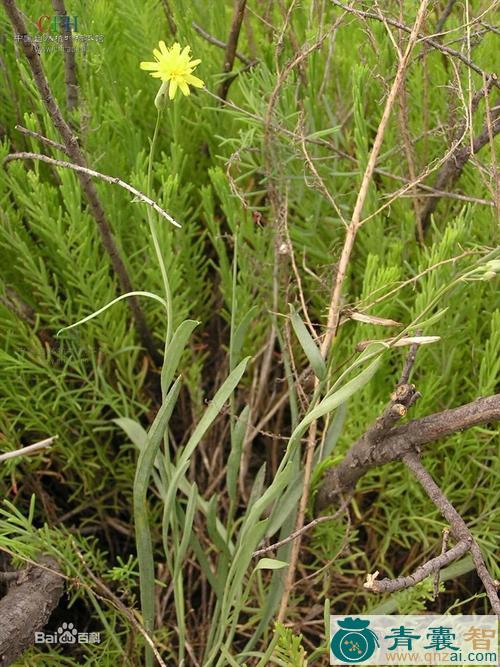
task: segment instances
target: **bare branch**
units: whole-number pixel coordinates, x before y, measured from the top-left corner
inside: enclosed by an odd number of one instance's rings
[[[469,550],[471,541],[467,539],[463,539],[448,551],[428,561],[424,564],[416,569],[411,575],[399,577],[395,579],[387,579],[377,580],[377,573],[368,576],[364,587],[376,593],[387,593],[409,588],[422,581],[433,573],[437,572],[441,569],[464,555]]]
[[[227,96],[231,83],[234,77],[229,76],[233,68],[240,31],[243,20],[247,0],[235,0],[235,4],[232,22],[228,40],[225,53],[223,72],[225,77],[219,89],[219,97],[225,100]]]
[[[407,384],[409,380],[416,358],[416,356],[419,346],[416,342],[410,348],[409,352],[405,361],[402,373],[398,382],[398,386]],[[421,332],[417,331],[416,333],[417,337]]]
[[[325,522],[335,520],[341,513],[345,511],[351,500],[351,496],[348,496],[342,503],[339,509],[332,515],[318,517],[309,523],[294,531],[287,537],[266,547],[256,550],[252,555],[252,557],[256,557],[277,549],[294,540],[315,526]]]
[[[174,19],[173,12],[170,6],[169,0],[162,0],[162,2],[167,20],[169,27],[170,32],[172,36],[175,36],[177,32],[177,27]]]
[[[371,468],[402,459],[407,454],[450,435],[478,425],[500,420],[500,394],[480,398],[467,404],[411,421],[388,431],[375,447],[366,433],[351,447],[340,464],[326,473],[324,482],[318,494],[317,507],[320,509],[334,502],[338,495],[353,489],[359,479]]]
[[[435,27],[435,33],[440,33],[442,30],[446,21],[450,15],[457,0],[448,0],[447,4],[441,15],[438,20]]]
[[[0,462],[10,459],[33,454],[38,452],[39,450],[47,448],[51,446],[55,439],[57,439],[57,436],[53,436],[46,439],[25,447],[12,451],[5,452],[0,455]]]
[[[77,80],[75,55],[73,46],[72,31],[68,21],[61,20],[60,23],[61,34],[65,36],[64,56],[65,72],[66,98],[68,111],[72,111],[78,107],[78,84]],[[68,15],[65,7],[64,0],[52,0],[52,5],[58,16],[65,17]]]
[[[450,532],[449,528],[444,528],[442,532],[442,544],[441,555],[445,554],[448,548],[448,544]],[[440,574],[440,570],[437,570],[435,574],[433,585],[434,598],[437,599],[439,592]]]
[[[481,132],[473,141],[472,146],[468,144],[457,147],[442,166],[437,177],[435,187],[439,190],[443,190],[447,187],[451,187],[459,178],[466,164],[472,156],[478,153],[495,136],[500,132],[500,104],[497,104],[491,111],[491,121],[486,123]],[[439,197],[433,197],[428,200],[422,212],[421,223],[421,227],[425,231],[429,225],[431,217],[439,202]]]
[[[33,137],[42,143],[56,150],[63,152],[67,154],[66,148],[61,144],[50,139],[37,132],[29,130],[20,125],[16,125],[15,129],[27,136]]]
[[[399,63],[393,83],[389,92],[363,177],[347,232],[339,263],[329,308],[326,333],[321,345],[321,353],[325,357],[336,334],[340,317],[340,304],[343,284],[357,233],[361,225],[361,217],[368,191],[389,119],[392,109],[405,75],[409,59],[417,40],[418,34],[424,18],[428,0],[423,0],[420,4],[405,52]]]
[[[434,39],[419,32],[417,36],[419,41],[423,42],[442,52],[459,60],[481,76],[489,76],[481,68],[464,56],[461,52],[444,45]],[[372,12],[360,10],[344,4],[337,0],[329,0],[336,6],[350,13],[362,17],[382,21],[381,15]],[[405,32],[410,33],[412,29],[399,21],[385,17],[386,23]],[[500,87],[499,81],[495,78],[494,86]]]
[[[227,43],[221,40],[220,40],[203,29],[200,25],[193,21],[192,26],[197,33],[201,36],[208,42],[218,47],[227,50]],[[255,62],[240,52],[236,50],[235,53],[235,57],[248,66],[253,66]]]
[[[478,574],[484,585],[493,610],[500,618],[500,601],[494,581],[487,569],[480,549],[469,530],[464,520],[446,497],[420,461],[418,455],[414,453],[409,453],[403,457],[403,461],[418,480],[429,497],[449,523],[453,537],[458,540],[465,540],[469,542],[471,554]]]
[[[103,174],[92,169],[68,162],[51,158],[42,154],[27,152],[11,153],[5,157],[4,162],[8,162],[19,159],[32,159],[41,161],[58,167],[67,168],[77,172],[86,174],[90,176],[98,178],[108,183],[115,184],[126,190],[145,203],[150,206],[160,215],[166,219],[175,226],[181,228],[180,224],[153,200],[133,186],[119,178]]]

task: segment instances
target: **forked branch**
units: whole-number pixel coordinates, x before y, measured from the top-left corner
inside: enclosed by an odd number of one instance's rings
[[[446,497],[421,462],[416,453],[409,453],[402,460],[412,472],[432,501],[449,523],[452,535],[457,540],[468,543],[469,547],[478,575],[482,581],[494,612],[500,619],[500,602],[496,585],[487,568],[479,547],[463,519]]]
[[[500,393],[487,397],[483,397],[462,406],[429,415],[390,429],[381,440],[374,444],[371,428],[353,444],[340,464],[328,472],[318,494],[317,507],[320,509],[329,505],[336,500],[337,496],[352,490],[360,478],[371,468],[376,467],[400,460],[406,455],[439,440],[477,425],[500,421]]]

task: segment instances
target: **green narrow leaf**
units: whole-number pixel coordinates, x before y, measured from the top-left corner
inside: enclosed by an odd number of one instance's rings
[[[193,483],[191,489],[188,499],[183,525],[181,542],[176,552],[176,562],[175,564],[173,578],[176,579],[179,575],[187,548],[191,540],[191,536],[198,492],[196,483]]]
[[[93,319],[121,300],[134,296],[144,296],[160,302],[167,310],[167,304],[164,299],[153,293],[145,291],[133,291],[128,293],[121,295],[91,314],[73,324],[62,328],[57,332],[56,336],[63,332],[74,328]]]
[[[292,481],[283,495],[275,504],[270,515],[270,522],[266,533],[266,537],[272,537],[281,527],[291,513],[295,511],[296,505],[303,492],[303,484],[304,472],[299,472]]]
[[[229,498],[233,505],[236,501],[236,494],[237,484],[240,466],[242,447],[248,423],[250,409],[247,404],[237,419],[232,434],[231,447],[231,451],[228,458],[226,478]]]
[[[291,317],[292,326],[302,348],[318,379],[323,380],[326,376],[326,366],[319,349],[312,338],[304,323],[291,304],[289,305]]]
[[[231,667],[240,667],[240,665],[230,654],[228,650],[225,646],[221,646],[221,653],[224,658],[227,662],[227,664]]]
[[[146,444],[148,435],[146,430],[136,420],[124,417],[122,418],[116,418],[112,420],[115,423],[123,430],[137,448],[142,451]]]
[[[263,492],[266,470],[266,463],[263,463],[255,476],[250,495],[247,505],[247,510],[253,506],[257,499],[261,497]]]
[[[218,496],[214,494],[208,503],[207,520],[207,531],[210,538],[219,551],[224,552],[229,556],[226,543],[217,529],[216,522],[217,517],[216,513]]]
[[[314,139],[318,139],[331,134],[335,134],[338,133],[341,128],[341,126],[334,126],[332,127],[317,131],[307,136],[308,141],[309,140]]]
[[[134,483],[134,517],[140,578],[140,591],[141,605],[145,627],[148,632],[152,632],[154,624],[154,563],[152,541],[149,523],[149,515],[147,505],[147,494],[150,479],[156,456],[179,394],[181,384],[179,377],[165,399],[149,431],[146,444],[139,456]],[[150,649],[146,651],[151,654]]]
[[[32,526],[35,514],[36,498],[35,494],[32,494],[30,501],[29,512],[27,522],[29,526]]]
[[[315,465],[329,456],[333,450],[341,434],[347,411],[347,401],[340,405],[336,412],[327,432],[323,448],[316,451],[314,455],[314,465]]]
[[[171,511],[172,503],[181,480],[189,465],[190,458],[201,440],[238,384],[246,368],[249,358],[247,356],[234,370],[228,377],[217,392],[206,410],[188,441],[181,454],[171,480],[164,501],[167,513]]]
[[[194,329],[198,326],[199,322],[194,320],[184,320],[176,330],[165,352],[164,362],[161,373],[161,383],[162,393],[165,395],[172,381],[187,343]]]
[[[255,571],[260,570],[278,570],[288,566],[288,562],[275,559],[267,558],[260,559],[255,568]]]
[[[231,370],[237,362],[243,346],[245,337],[250,324],[256,313],[259,309],[258,306],[252,306],[247,312],[237,327],[231,340]]]
[[[325,397],[316,407],[307,414],[297,427],[297,433],[303,433],[308,426],[313,422],[326,414],[331,412],[368,383],[381,365],[382,356],[378,356],[370,365],[342,387],[330,395]]]
[[[211,589],[213,590],[219,599],[221,599],[223,595],[223,587],[220,586],[216,577],[214,576],[209,559],[208,559],[205,551],[201,545],[195,533],[191,530],[190,539],[190,545],[194,553],[204,575],[206,577]]]

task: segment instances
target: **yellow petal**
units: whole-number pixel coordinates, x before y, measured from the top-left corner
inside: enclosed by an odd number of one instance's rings
[[[190,93],[189,87],[186,82],[182,80],[183,81],[179,81],[179,87],[184,96],[188,96]]]
[[[197,77],[190,74],[185,77],[185,79],[188,84],[193,86],[197,88],[201,88],[205,85],[203,81]]]
[[[153,54],[157,60],[161,60],[162,56],[161,52],[157,49],[153,49]]]
[[[178,84],[176,79],[172,79],[170,82],[169,89],[169,97],[172,101],[174,99]]]
[[[175,42],[171,48],[171,53],[176,56],[180,55],[181,51],[180,43]]]
[[[168,50],[164,41],[160,41],[159,44],[160,49],[163,55],[168,56]]]
[[[189,67],[192,68],[196,67],[202,61],[199,59],[194,59],[196,60],[191,60],[189,63]]]
[[[143,70],[149,70],[147,71],[153,70],[157,70],[158,68],[158,63],[156,62],[141,62],[139,67]]]

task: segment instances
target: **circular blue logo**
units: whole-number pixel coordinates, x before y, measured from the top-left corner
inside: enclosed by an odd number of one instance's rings
[[[372,656],[375,650],[379,645],[376,634],[369,628],[369,621],[349,617],[337,622],[340,629],[333,634],[330,644],[331,651],[336,658],[341,661],[347,663],[360,663]]]

